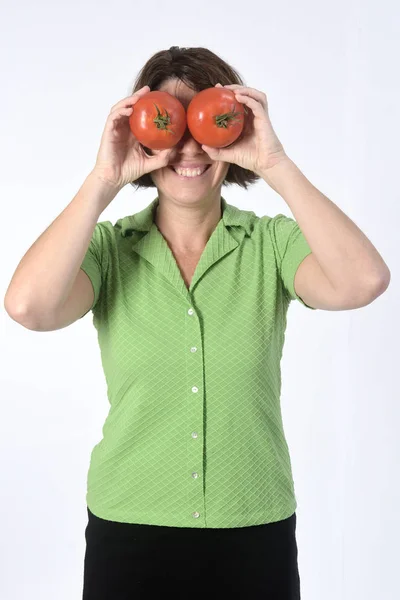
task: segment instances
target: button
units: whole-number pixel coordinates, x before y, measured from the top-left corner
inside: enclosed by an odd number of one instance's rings
[[[193,479],[194,478],[198,478],[198,474],[199,473],[195,472],[193,473],[192,474]]]
[[[192,347],[191,350],[192,354],[193,353],[197,351],[197,347]]]
[[[188,311],[189,316],[190,315],[193,315],[194,313],[194,311],[191,307]]]
[[[192,432],[191,437],[196,439],[198,436],[197,432]]]
[[[193,513],[192,512],[192,516],[195,518],[198,518],[200,515],[197,511]]]
[[[198,392],[198,388],[195,386],[192,387],[192,392],[194,392],[194,393]]]

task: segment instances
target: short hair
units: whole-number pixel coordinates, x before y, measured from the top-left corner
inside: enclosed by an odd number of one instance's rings
[[[245,86],[244,81],[238,72],[224,60],[208,49],[203,47],[181,48],[173,45],[170,49],[156,52],[145,64],[139,72],[133,86],[131,95],[148,84],[151,91],[159,89],[166,80],[177,78],[198,93],[204,89],[215,86],[218,82],[224,85],[236,84]],[[236,184],[244,188],[260,179],[259,175],[252,171],[231,163],[222,185]],[[148,172],[130,184],[137,188],[147,188],[156,187]]]

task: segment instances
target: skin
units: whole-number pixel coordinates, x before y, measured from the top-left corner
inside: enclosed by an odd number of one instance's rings
[[[196,255],[202,252],[221,217],[221,210],[220,205],[222,184],[228,171],[230,163],[219,160],[212,160],[192,136],[187,128],[183,137],[173,149],[169,159],[169,164],[178,163],[184,161],[212,163],[207,173],[200,179],[180,180],[167,166],[151,172],[151,177],[158,190],[159,204],[155,218],[156,225],[165,238],[177,253]],[[196,92],[178,79],[171,79],[164,82],[158,89],[168,92],[179,99],[186,109]],[[153,149],[152,154],[160,152]]]

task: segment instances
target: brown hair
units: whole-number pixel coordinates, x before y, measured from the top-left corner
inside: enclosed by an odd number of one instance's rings
[[[131,94],[148,84],[151,91],[159,89],[164,81],[170,78],[177,78],[197,92],[207,88],[212,87],[219,83],[223,85],[234,84],[245,85],[243,79],[237,71],[209,49],[201,47],[183,48],[174,46],[167,50],[163,50],[156,53],[149,59],[140,71],[135,81]],[[248,185],[256,182],[261,177],[250,170],[231,163],[222,185],[236,184],[246,189]],[[146,174],[130,184],[137,188],[146,188],[155,187],[150,174]],[[150,153],[147,148],[145,148],[146,153]]]

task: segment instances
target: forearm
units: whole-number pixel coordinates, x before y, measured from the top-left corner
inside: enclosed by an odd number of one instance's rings
[[[333,287],[339,290],[354,289],[355,285],[364,286],[379,287],[389,282],[390,272],[384,260],[370,241],[351,219],[344,214],[337,205],[330,200],[311,183],[289,157],[262,175],[264,179],[287,203],[321,268]]]
[[[70,292],[89,245],[96,224],[101,213],[116,195],[117,191],[97,179],[91,172],[73,199],[62,212],[39,237],[25,254],[18,265],[7,290],[4,302],[5,308],[10,315],[25,316],[36,319],[55,311],[64,304]]]

